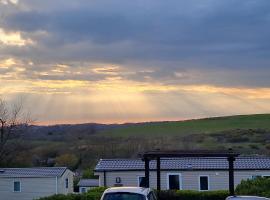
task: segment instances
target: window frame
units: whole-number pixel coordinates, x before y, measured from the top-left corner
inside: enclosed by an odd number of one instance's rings
[[[178,175],[179,177],[179,185],[180,183],[178,191],[179,190],[183,190],[182,175],[181,173],[167,173],[167,180],[166,178],[167,186],[167,190],[171,190],[170,187],[169,180],[169,176],[172,175]]]
[[[85,187],[80,187],[80,193],[86,193],[87,192],[87,188]]]
[[[18,193],[21,192],[21,188],[22,184],[21,186],[21,181],[17,180],[14,180],[13,183],[13,191],[14,193]],[[19,183],[19,191],[15,191],[15,183]]]
[[[198,187],[199,191],[209,191],[210,189],[210,176],[208,175],[199,175],[198,180]],[[207,185],[208,189],[206,190],[202,190],[201,187],[201,177],[207,177]]]

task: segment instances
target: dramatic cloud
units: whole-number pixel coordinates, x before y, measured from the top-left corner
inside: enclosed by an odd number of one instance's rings
[[[5,33],[1,28],[0,31],[0,44],[2,43],[3,45],[20,46],[24,46],[28,44],[32,44],[33,42],[29,39],[26,40],[22,38],[20,33],[19,32],[9,33]]]
[[[12,98],[22,94],[28,96],[30,102],[34,102],[38,97],[43,99],[35,112],[42,113],[45,105],[58,105],[57,114],[53,112],[39,117],[44,121],[117,121],[132,121],[174,119],[230,114],[269,112],[270,64],[270,45],[269,41],[270,27],[269,0],[228,0],[224,1],[208,0],[167,0],[136,0],[132,1],[120,0],[79,0],[75,1],[55,0],[0,0],[0,81],[4,86],[0,91],[5,98]],[[64,97],[68,106],[79,103],[93,109],[90,116],[87,109],[76,109],[68,112],[60,103]],[[231,110],[218,106],[216,101],[228,106]],[[48,94],[53,100],[49,100],[42,95]],[[142,107],[145,112],[137,113]]]

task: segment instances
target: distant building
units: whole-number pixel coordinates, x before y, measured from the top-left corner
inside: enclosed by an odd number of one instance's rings
[[[214,158],[193,157],[189,158],[171,158],[161,159],[161,189],[164,190],[170,189],[187,190],[196,190],[200,191],[215,190],[228,190],[229,183],[228,168],[228,162],[226,158]],[[101,159],[96,166],[94,174],[99,176],[100,186],[143,186],[144,182],[144,161],[137,159]],[[251,179],[258,176],[270,176],[270,157],[243,157],[239,156],[234,163],[235,170],[234,174],[235,178],[235,186],[241,182],[241,180]],[[150,188],[156,188],[156,161],[152,160],[150,163]]]
[[[99,187],[99,179],[81,179],[78,184],[79,190],[80,193],[84,193],[96,187]]]
[[[0,168],[0,199],[7,200],[31,200],[42,197],[57,194],[67,194],[73,192],[73,174],[70,170],[65,167],[48,167],[44,168]]]

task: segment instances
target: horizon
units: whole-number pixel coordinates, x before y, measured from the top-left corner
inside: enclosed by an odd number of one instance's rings
[[[77,123],[73,121],[69,123],[61,123],[61,122],[53,124],[44,122],[41,123],[37,122],[32,123],[31,125],[36,126],[48,126],[67,125],[79,125],[90,124],[109,125],[119,125],[136,124],[153,123],[172,122],[184,122],[189,121],[204,120],[216,118],[221,118],[234,117],[245,116],[264,115],[270,115],[270,113],[256,113],[254,114],[235,115],[234,115],[212,116],[208,117],[197,118],[183,119],[167,120],[155,121],[139,121],[135,122],[133,121],[127,122],[129,121],[123,122],[115,122],[109,123],[111,122],[106,123],[92,122],[87,122]]]
[[[270,5],[269,0],[254,1],[250,0],[226,1],[207,0],[203,1],[191,0],[173,0],[166,2],[160,0],[136,1],[114,0],[110,1],[102,0],[68,2],[63,0],[0,0],[0,98],[10,103],[23,98],[25,109],[29,111],[39,124],[76,124],[92,122],[103,123],[130,123],[156,121],[176,121],[186,119],[208,118],[212,116],[226,116],[262,113],[270,113],[270,45],[269,41],[270,27],[270,18],[267,9]]]

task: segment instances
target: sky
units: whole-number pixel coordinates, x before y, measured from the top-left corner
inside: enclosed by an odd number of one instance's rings
[[[60,0],[0,0],[0,98],[10,102],[20,98],[24,100],[24,105],[39,124],[84,123],[88,122],[111,123],[176,120],[231,115],[263,113],[270,113],[270,0],[264,0],[165,0],[78,0],[74,1]]]

